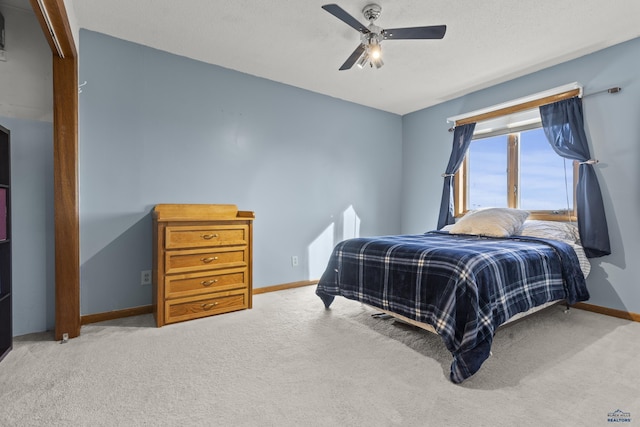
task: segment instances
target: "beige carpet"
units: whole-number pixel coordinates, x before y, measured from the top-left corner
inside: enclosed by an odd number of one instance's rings
[[[65,344],[53,342],[50,334],[37,334],[16,338],[13,351],[0,364],[0,426],[449,426],[601,426],[621,424],[609,422],[607,415],[619,410],[632,420],[625,425],[640,425],[640,324],[573,309],[567,315],[557,306],[499,330],[493,345],[493,354],[478,373],[460,386],[447,380],[451,358],[438,337],[394,321],[371,318],[372,309],[339,297],[327,312],[311,287],[254,296],[254,309],[155,329],[150,315],[84,326],[80,337]]]

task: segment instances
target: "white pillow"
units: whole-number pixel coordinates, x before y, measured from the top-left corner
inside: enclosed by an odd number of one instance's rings
[[[453,234],[470,234],[497,237],[507,237],[519,233],[525,220],[529,215],[528,211],[509,208],[487,208],[467,213],[448,231]]]
[[[580,239],[578,229],[576,225],[571,223],[557,221],[527,220],[524,223],[520,234],[524,236],[559,240],[574,244],[580,244]]]

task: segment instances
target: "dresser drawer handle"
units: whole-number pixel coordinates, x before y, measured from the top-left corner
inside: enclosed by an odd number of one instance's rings
[[[209,240],[213,238],[217,238],[218,236],[218,234],[205,234],[201,235],[201,239],[202,238],[206,240]]]
[[[209,263],[213,261],[218,259],[217,255],[216,257],[201,258],[201,261],[204,263]]]
[[[215,303],[205,303],[201,305],[201,306],[203,310],[207,311],[218,305],[218,302],[213,302]]]
[[[201,283],[202,285],[207,287],[213,284],[218,282],[218,279],[213,279],[215,280],[201,281]]]

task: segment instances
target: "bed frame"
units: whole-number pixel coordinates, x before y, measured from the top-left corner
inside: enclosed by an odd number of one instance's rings
[[[365,304],[363,304],[379,312],[371,315],[374,317],[382,318],[384,316],[388,316],[393,318],[398,321],[417,327],[429,332],[437,335],[436,330],[429,324],[417,321],[393,312]],[[558,300],[545,303],[545,304],[532,308],[526,312],[518,313],[513,316],[500,326],[501,327],[517,321],[532,314],[550,307],[563,303],[565,301]],[[567,303],[564,313],[568,313],[570,307]]]

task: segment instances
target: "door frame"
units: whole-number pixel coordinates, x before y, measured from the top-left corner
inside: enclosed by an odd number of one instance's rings
[[[55,340],[62,340],[79,336],[81,324],[80,307],[79,221],[78,170],[78,56],[76,47],[63,0],[30,0],[31,6],[39,22],[52,52],[53,84],[53,138],[55,266]]]

